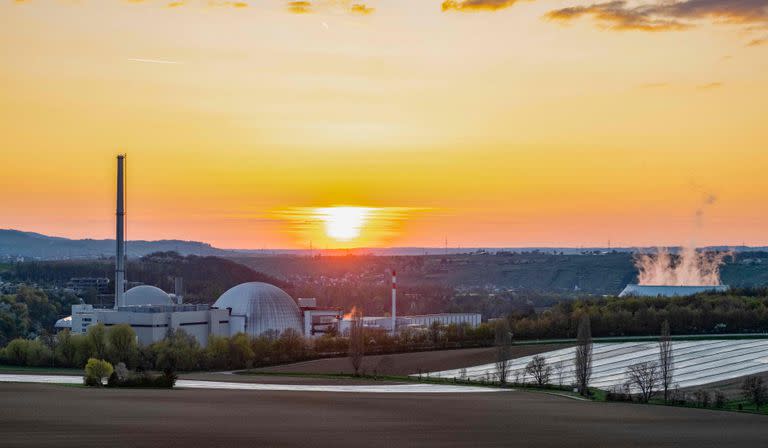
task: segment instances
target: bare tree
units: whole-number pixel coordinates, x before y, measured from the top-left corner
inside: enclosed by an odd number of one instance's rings
[[[362,312],[355,308],[352,312],[349,339],[349,357],[356,376],[358,375],[363,362],[365,345]]]
[[[543,356],[537,355],[536,354],[526,366],[526,372],[532,376],[539,387],[549,383],[552,370],[551,366],[547,365],[546,360]]]
[[[744,381],[742,385],[742,391],[744,398],[755,404],[757,410],[759,411],[761,406],[768,400],[768,390],[762,378],[757,376],[748,376]]]
[[[631,389],[633,388],[639,391],[639,397],[642,402],[647,403],[654,394],[660,381],[660,370],[657,362],[642,362],[631,365],[627,368],[626,374],[628,379],[627,384]]]
[[[576,386],[580,394],[585,396],[589,394],[588,387],[592,372],[592,366],[593,346],[592,342],[590,321],[589,314],[583,314],[579,323],[577,337],[577,345],[575,355],[575,360],[574,364],[576,381]]]
[[[558,380],[558,384],[559,386],[563,386],[563,380],[565,371],[565,367],[564,362],[561,360],[554,364],[554,370]]]
[[[702,389],[698,389],[693,393],[697,406],[704,407],[704,408],[709,407],[710,399],[710,393],[706,390]]]
[[[661,333],[659,341],[659,352],[660,384],[663,390],[665,403],[667,403],[669,398],[669,391],[672,387],[673,383],[674,365],[674,361],[673,348],[670,333],[670,327],[669,322],[665,320],[662,325],[661,329]]]
[[[495,329],[496,361],[495,365],[496,369],[496,375],[500,384],[506,384],[509,371],[511,352],[511,344],[512,336],[507,319],[501,319],[496,322]]]

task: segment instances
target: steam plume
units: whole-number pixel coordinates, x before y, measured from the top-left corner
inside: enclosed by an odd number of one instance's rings
[[[692,247],[685,247],[679,255],[673,255],[665,248],[659,248],[655,254],[640,254],[635,257],[635,264],[639,271],[638,278],[638,284],[643,285],[686,286],[716,286],[721,284],[720,277],[720,267],[725,263],[725,258],[732,254],[728,252],[701,252]]]

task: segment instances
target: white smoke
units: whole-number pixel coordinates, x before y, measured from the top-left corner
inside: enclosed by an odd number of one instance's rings
[[[709,252],[699,251],[692,247],[685,247],[678,255],[672,255],[667,248],[658,248],[656,254],[638,254],[635,258],[635,264],[639,271],[638,278],[638,285],[687,286],[716,286],[721,284],[720,277],[720,268],[725,262],[725,258],[732,254],[728,252]]]

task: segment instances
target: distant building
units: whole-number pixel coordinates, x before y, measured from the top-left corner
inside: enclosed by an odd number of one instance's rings
[[[453,324],[458,325],[467,325],[474,328],[480,325],[481,321],[481,314],[477,313],[442,313],[440,314],[417,315],[411,316],[404,316],[403,318],[409,326],[421,326],[428,327],[437,322],[443,325],[449,325]]]
[[[93,305],[87,304],[80,304],[78,305],[72,305],[71,310],[72,314],[70,317],[70,328],[73,334],[85,334],[89,326],[96,323],[95,316],[95,312],[96,310]]]
[[[82,293],[90,291],[95,291],[99,294],[109,294],[111,288],[109,279],[105,277],[74,277],[69,280],[66,285],[67,289],[71,289],[77,293]]]
[[[730,288],[726,285],[698,286],[676,286],[654,285],[646,285],[628,284],[619,295],[619,297],[681,297],[693,295],[706,292],[726,292]]]
[[[481,314],[477,313],[442,313],[438,314],[402,316],[397,318],[396,326],[398,331],[407,328],[428,328],[435,323],[442,325],[467,325],[474,328],[481,324]],[[391,319],[388,315],[383,317],[377,316],[364,316],[362,320],[364,328],[378,329],[391,331]],[[338,321],[338,330],[340,334],[347,335],[351,327],[352,320],[349,316]]]

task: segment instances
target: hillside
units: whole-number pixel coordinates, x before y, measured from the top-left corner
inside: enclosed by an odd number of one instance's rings
[[[96,258],[114,256],[116,242],[112,239],[97,240],[93,239],[83,239],[77,240],[43,235],[38,233],[7,229],[0,229],[0,257],[19,256],[28,258],[45,259]],[[206,243],[192,241],[172,240],[144,241],[128,241],[127,248],[128,257],[140,257],[154,252],[167,251],[174,251],[184,255],[225,255],[227,251],[215,248]]]
[[[264,281],[286,288],[290,287],[288,283],[259,272],[230,260],[211,256],[202,257],[194,255],[184,256],[171,252],[162,252],[153,254],[134,260],[129,260],[126,271],[129,281],[153,285],[169,292],[173,292],[175,276],[184,278],[185,300],[202,303],[212,303],[226,290],[240,283],[252,281]],[[5,271],[1,273],[3,280],[7,280],[37,284],[44,287],[64,286],[71,277],[106,277],[113,281],[114,277],[114,262],[107,260],[67,260],[65,261],[38,261],[12,264],[6,266]]]
[[[385,282],[386,272],[397,269],[398,283],[405,287],[416,287],[428,285],[464,289],[507,289],[559,293],[618,294],[626,284],[637,281],[637,272],[631,252],[616,252],[597,254],[572,255],[535,252],[523,253],[504,252],[496,254],[467,254],[411,256],[367,256],[355,255],[335,257],[261,256],[232,258],[258,271],[296,283],[313,282],[329,282],[329,278],[347,281],[375,283]],[[723,283],[736,287],[756,287],[768,285],[768,252],[739,252],[721,268]]]

